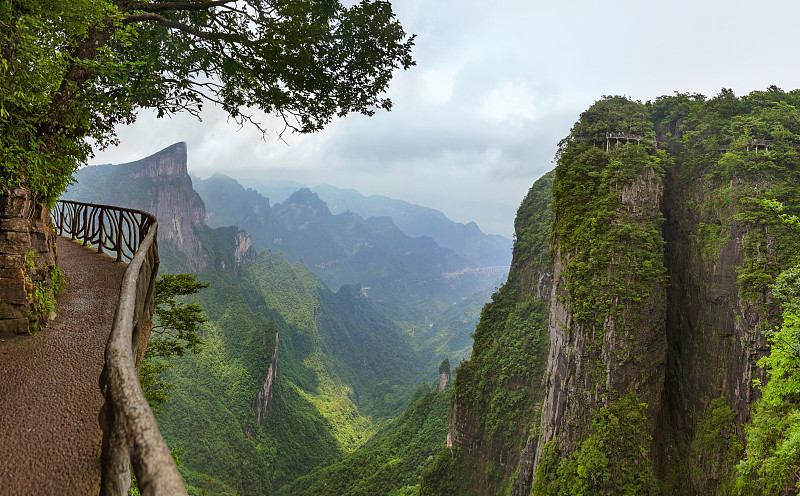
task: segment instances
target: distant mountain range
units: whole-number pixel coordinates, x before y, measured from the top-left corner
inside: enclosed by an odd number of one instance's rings
[[[433,239],[440,246],[451,250],[482,267],[495,266],[509,266],[511,259],[512,240],[496,234],[484,234],[474,222],[465,224],[452,221],[442,212],[434,209],[379,195],[364,196],[354,189],[343,189],[328,185],[322,185],[312,188],[328,205],[333,214],[349,211],[356,213],[364,217],[385,216],[391,217],[395,224],[406,234],[412,237],[427,236]]]
[[[236,201],[261,202],[265,204],[283,202],[298,190],[306,188],[316,193],[333,215],[349,212],[357,214],[365,218],[386,216],[391,218],[394,224],[405,234],[412,237],[429,236],[441,247],[450,249],[462,257],[482,267],[497,266],[509,266],[511,259],[512,240],[500,235],[483,233],[475,222],[459,223],[451,220],[442,212],[435,209],[380,195],[366,196],[354,189],[345,189],[326,184],[309,188],[298,182],[279,180],[274,181],[256,180],[248,180],[246,190],[240,190],[247,197]],[[204,181],[210,181],[216,187],[221,187],[231,193],[231,188],[236,180],[218,173]],[[220,225],[226,221],[222,219],[211,221]],[[225,205],[220,205],[221,212],[213,215],[224,214]],[[195,185],[204,180],[193,177]],[[263,196],[258,201],[254,198],[257,193]]]
[[[256,249],[280,251],[291,261],[301,260],[333,289],[343,284],[360,283],[369,297],[407,301],[411,298],[439,300],[448,303],[491,288],[504,270],[490,274],[477,269],[509,265],[510,248],[502,248],[502,238],[484,235],[474,224],[463,225],[451,222],[441,212],[386,198],[387,206],[379,210],[384,215],[365,218],[350,208],[338,207],[335,215],[318,194],[307,188],[299,189],[283,202],[271,206],[268,198],[222,174],[216,174],[205,180],[194,179],[194,187],[205,203],[207,224],[211,227],[236,226],[248,232]],[[422,219],[416,222],[405,222],[419,231],[421,225],[437,226],[426,231],[451,239],[451,245],[461,245],[461,251],[440,246],[433,237],[423,234],[410,235],[394,223],[394,217]],[[363,211],[376,202],[353,191],[339,190],[347,192],[348,205],[364,204]],[[336,195],[336,188],[326,187],[331,197]]]

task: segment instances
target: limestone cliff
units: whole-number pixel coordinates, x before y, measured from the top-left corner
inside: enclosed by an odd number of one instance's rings
[[[583,494],[729,494],[745,440],[744,429],[759,393],[752,380],[767,381],[756,361],[770,352],[766,336],[779,322],[781,307],[771,298],[770,285],[779,272],[794,263],[800,239],[767,212],[760,199],[777,199],[795,216],[800,210],[797,188],[800,182],[795,135],[775,133],[754,140],[755,122],[771,122],[775,129],[796,128],[793,115],[776,115],[770,108],[796,96],[770,90],[738,100],[725,92],[713,100],[679,94],[643,104],[619,97],[606,97],[587,110],[559,146],[551,203],[536,184],[518,211],[513,265],[507,282],[484,309],[476,332],[472,358],[457,369],[446,453],[449,475],[433,470],[424,477],[421,494],[558,494],[565,487]],[[534,302],[541,301],[546,343],[537,347],[529,344],[540,339]],[[544,212],[550,212],[551,222],[544,228]]]
[[[647,405],[650,416],[659,411],[667,344],[664,329],[666,305],[663,271],[663,258],[659,227],[663,184],[660,176],[651,165],[645,165],[657,152],[652,146],[636,159],[629,181],[615,180],[613,185],[600,180],[582,205],[581,226],[570,225],[568,231],[560,228],[565,223],[573,223],[572,191],[559,191],[556,196],[555,235],[552,239],[554,264],[548,327],[550,342],[546,381],[547,395],[542,412],[541,430],[534,467],[538,466],[545,445],[552,440],[565,453],[586,438],[596,412],[631,390]],[[591,148],[570,160],[563,160],[557,169],[557,178],[567,182],[578,168],[578,175],[587,158],[585,154],[595,155]],[[622,148],[609,152],[610,160],[593,164],[601,175],[614,166],[614,159],[624,159]],[[604,219],[612,225],[598,225],[594,219]],[[639,269],[644,263],[654,268],[653,272]],[[584,242],[587,232],[592,237],[591,245]]]
[[[537,440],[532,429],[537,409],[543,398],[542,377],[544,373],[548,350],[547,327],[547,303],[552,273],[548,239],[553,216],[549,208],[554,174],[548,173],[534,184],[519,208],[515,225],[515,242],[509,279],[485,308],[475,333],[472,357],[457,369],[446,445],[453,450],[458,468],[453,476],[460,481],[454,485],[440,485],[435,473],[426,477],[423,486],[436,489],[427,494],[500,494],[514,478],[528,480],[518,490],[522,495],[530,480],[530,473]],[[527,476],[522,467],[528,467]]]
[[[210,257],[205,253],[196,232],[205,227],[205,206],[200,196],[192,187],[192,182],[187,169],[187,143],[179,142],[138,161],[117,165],[92,166],[81,169],[76,175],[77,183],[68,190],[64,198],[80,201],[121,206],[144,210],[155,215],[159,221],[159,241],[165,247],[169,245],[186,257],[186,267],[192,270],[199,270],[209,265]]]
[[[271,411],[272,407],[273,389],[273,385],[277,372],[278,355],[279,333],[275,332],[275,345],[271,363],[267,375],[263,384],[259,390],[254,401],[253,408],[258,423],[262,424]]]

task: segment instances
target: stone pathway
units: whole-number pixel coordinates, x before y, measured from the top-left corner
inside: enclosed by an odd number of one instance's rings
[[[102,434],[98,419],[104,401],[99,388],[99,379],[103,366],[105,345],[111,328],[123,273],[127,266],[60,236],[57,241],[60,264],[67,281],[67,287],[59,301],[56,319],[45,329],[30,336],[22,335],[0,342],[0,495],[94,495],[99,493]]]

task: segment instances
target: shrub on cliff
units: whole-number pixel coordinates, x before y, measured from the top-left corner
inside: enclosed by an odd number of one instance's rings
[[[738,494],[793,494],[800,489],[800,264],[781,273],[778,277],[772,293],[784,306],[783,325],[771,335],[771,353],[759,361],[759,365],[766,368],[769,380],[762,388],[762,398],[754,405],[752,421],[746,426],[747,442],[745,457],[737,467],[739,475],[736,486]]]

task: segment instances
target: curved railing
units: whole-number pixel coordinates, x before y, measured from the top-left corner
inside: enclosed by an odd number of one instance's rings
[[[100,383],[106,401],[100,418],[103,430],[103,447],[101,495],[126,495],[131,484],[129,467],[133,465],[141,495],[187,494],[173,458],[162,436],[139,384],[138,371],[150,336],[154,306],[154,286],[159,263],[156,237],[158,224],[156,218],[149,213],[137,210],[67,201],[60,201],[52,211],[58,234],[98,247],[98,252],[108,251],[116,254],[117,260],[130,260],[124,274],[113,325],[105,351],[105,363]]]
[[[115,254],[117,261],[131,261],[147,233],[157,222],[155,217],[144,211],[104,205],[100,205],[70,201],[59,201],[53,212],[53,218],[58,234],[82,241],[84,245],[96,246],[100,253],[107,252]]]

